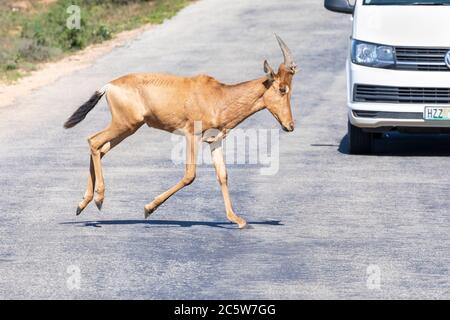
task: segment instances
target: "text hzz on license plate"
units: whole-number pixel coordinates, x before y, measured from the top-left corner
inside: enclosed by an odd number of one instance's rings
[[[424,112],[423,118],[426,120],[450,120],[450,107],[425,107]]]

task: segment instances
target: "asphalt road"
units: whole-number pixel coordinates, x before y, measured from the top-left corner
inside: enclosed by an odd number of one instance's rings
[[[438,136],[391,136],[377,142],[375,156],[351,156],[347,154],[344,62],[350,28],[350,17],[326,12],[318,0],[288,1],[229,1],[205,0],[197,2],[166,23],[96,61],[93,66],[65,77],[0,110],[0,298],[131,298],[135,299],[310,298],[450,298],[450,239],[450,188],[446,172],[450,171],[450,138]],[[206,165],[200,166],[197,181],[167,201],[148,221],[143,220],[143,206],[178,180],[183,175],[183,166],[171,162],[172,141],[167,133],[143,127],[104,158],[106,197],[102,213],[92,204],[81,216],[75,217],[76,206],[84,191],[89,159],[86,137],[104,127],[110,119],[104,99],[83,123],[71,130],[62,130],[63,121],[97,89],[116,76],[137,71],[162,71],[185,75],[207,73],[229,84],[259,77],[263,74],[262,63],[266,57],[276,66],[282,57],[272,32],[277,32],[290,45],[300,67],[293,90],[293,110],[297,125],[294,133],[280,133],[280,168],[276,175],[261,175],[258,165],[229,165],[230,188],[236,211],[250,222],[252,229],[238,230],[226,221],[221,195],[213,171]],[[242,128],[280,129],[276,122],[266,110],[242,124]]]

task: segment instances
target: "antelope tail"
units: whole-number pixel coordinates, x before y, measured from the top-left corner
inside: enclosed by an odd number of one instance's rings
[[[107,86],[109,85],[105,85],[105,86],[95,92],[88,101],[87,101],[76,110],[69,118],[64,124],[64,128],[68,129],[73,127],[82,121],[86,116],[95,106],[106,92]]]

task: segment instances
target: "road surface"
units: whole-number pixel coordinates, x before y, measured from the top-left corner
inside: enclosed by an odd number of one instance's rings
[[[234,1],[202,0],[188,7],[171,20],[97,60],[93,66],[64,77],[0,110],[0,298],[89,299],[115,298],[148,299],[337,298],[450,298],[450,226],[449,137],[393,135],[377,142],[375,156],[352,156],[347,153],[344,63],[351,23],[349,16],[330,13],[317,0],[289,1]],[[200,166],[197,181],[173,197],[147,220],[143,220],[143,206],[182,177],[184,167],[170,160],[174,145],[169,134],[144,127],[103,158],[107,195],[101,214],[92,203],[79,217],[74,216],[76,207],[84,192],[88,165],[87,136],[103,128],[110,120],[105,100],[75,129],[65,130],[61,126],[68,116],[96,90],[115,77],[137,71],[161,71],[184,75],[209,74],[224,82],[234,83],[263,76],[263,61],[266,57],[275,67],[282,59],[274,35],[275,31],[290,45],[300,67],[295,79],[292,99],[296,130],[292,133],[279,132],[279,171],[274,175],[262,175],[258,165],[229,165],[230,188],[236,211],[248,220],[253,229],[238,230],[226,221],[221,195],[214,173],[207,165]],[[262,111],[241,125],[243,129],[280,129],[268,111]]]

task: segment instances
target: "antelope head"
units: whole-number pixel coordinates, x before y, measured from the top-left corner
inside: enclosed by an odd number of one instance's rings
[[[275,35],[279,44],[284,57],[284,62],[280,64],[277,74],[274,72],[272,68],[266,60],[264,62],[264,71],[267,75],[267,80],[265,83],[267,89],[263,97],[263,101],[266,107],[280,124],[284,131],[291,132],[294,130],[294,123],[291,109],[292,79],[297,70],[291,51],[279,36]]]

